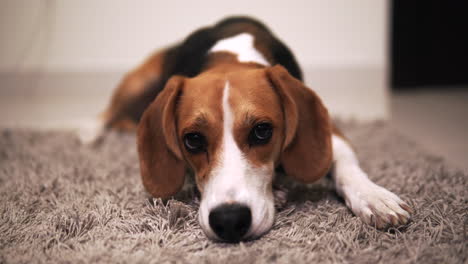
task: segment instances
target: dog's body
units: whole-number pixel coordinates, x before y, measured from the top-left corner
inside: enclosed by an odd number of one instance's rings
[[[391,225],[405,224],[409,219],[410,208],[394,194],[371,182],[361,169],[350,145],[338,130],[332,126],[326,109],[317,95],[303,84],[301,71],[291,52],[262,24],[252,19],[237,17],[224,20],[214,26],[196,31],[180,44],[158,52],[141,66],[127,75],[114,94],[110,106],[104,114],[104,127],[125,130],[138,130],[138,147],[143,184],[152,196],[165,198],[175,194],[183,186],[186,169],[194,172],[196,183],[201,195],[199,218],[201,227],[210,238],[228,241],[236,241],[258,237],[270,229],[274,221],[274,211],[272,185],[276,169],[281,166],[288,175],[298,181],[307,183],[315,181],[332,169],[337,192],[342,196],[351,210],[366,222],[381,228]]]

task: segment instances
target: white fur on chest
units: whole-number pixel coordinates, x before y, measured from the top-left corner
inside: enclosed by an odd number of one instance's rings
[[[235,36],[223,39],[219,41],[210,49],[209,53],[225,51],[236,54],[240,62],[253,62],[268,66],[270,65],[264,57],[254,46],[254,37],[250,34],[246,33],[242,33]]]

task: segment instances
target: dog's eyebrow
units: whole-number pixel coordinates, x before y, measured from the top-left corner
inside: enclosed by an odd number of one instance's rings
[[[247,112],[244,116],[242,123],[243,125],[247,127],[251,127],[255,125],[256,124],[263,122],[267,122],[272,123],[272,121],[269,117],[263,116],[258,116],[250,112]]]
[[[208,126],[208,120],[205,114],[203,113],[199,113],[193,120],[189,122],[189,124],[184,130],[188,131],[189,130],[197,130]]]
[[[253,115],[249,112],[248,112],[244,115],[243,124],[245,126],[251,126],[255,124],[257,122],[258,118]]]

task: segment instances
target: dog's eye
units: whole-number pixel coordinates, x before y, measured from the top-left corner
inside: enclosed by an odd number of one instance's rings
[[[273,129],[271,124],[269,123],[260,123],[256,125],[255,125],[251,131],[250,132],[248,139],[250,145],[260,145],[268,143],[271,138],[273,133]]]
[[[198,133],[188,133],[184,135],[184,144],[187,151],[194,154],[202,152],[206,150],[206,145],[207,145],[205,137],[202,134]]]

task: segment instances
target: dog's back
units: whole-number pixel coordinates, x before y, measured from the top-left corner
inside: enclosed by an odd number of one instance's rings
[[[259,50],[271,66],[279,64],[286,68],[293,77],[302,80],[302,73],[300,68],[289,48],[277,38],[273,34],[265,25],[254,19],[247,17],[229,17],[210,27],[201,28],[190,35],[180,43],[157,52],[139,67],[126,76],[113,96],[110,106],[104,114],[104,121],[105,127],[123,130],[134,130],[142,115],[149,105],[158,95],[172,76],[177,75],[188,77],[193,77],[201,73],[206,67],[206,56],[210,49],[222,40],[244,33],[254,36],[254,47]]]

